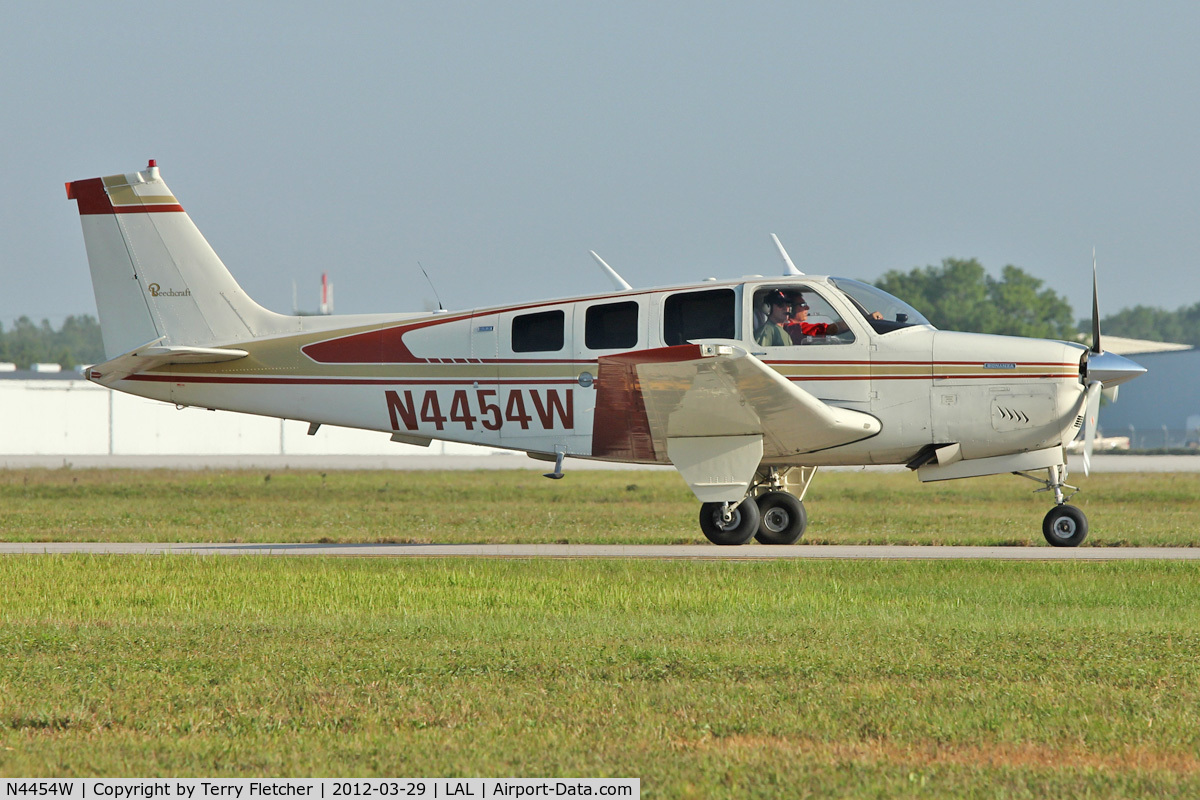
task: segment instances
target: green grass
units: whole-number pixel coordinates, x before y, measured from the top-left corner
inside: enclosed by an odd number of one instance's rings
[[[1200,778],[1200,567],[1183,563],[747,562],[263,559],[156,557],[27,556],[0,559],[0,774],[7,776],[640,776],[645,797],[950,797],[1197,796]]]
[[[702,543],[697,502],[676,474],[668,472],[570,471],[563,481],[549,481],[527,471],[467,472],[310,472],[29,469],[0,471],[0,539],[9,541],[418,542]],[[810,520],[805,543],[879,543],[1044,545],[1040,521],[1052,504],[1047,495],[1032,493],[1037,484],[1007,475],[924,485],[911,474],[849,472],[820,472],[805,501]],[[1073,500],[1089,515],[1091,546],[1195,545],[1200,539],[1200,474],[1102,474],[1079,480],[1085,490]]]

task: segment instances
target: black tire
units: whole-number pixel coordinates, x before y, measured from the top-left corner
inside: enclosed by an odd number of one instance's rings
[[[770,545],[792,545],[801,538],[806,528],[807,520],[806,512],[802,502],[792,494],[781,491],[773,491],[760,496],[757,501],[761,519],[755,537],[760,543]]]
[[[733,511],[729,524],[724,523],[722,517],[723,503],[704,503],[701,508],[699,520],[701,529],[711,543],[722,546],[743,545],[752,538],[759,528],[760,516],[757,504],[752,500],[744,500]]]
[[[1088,532],[1088,524],[1085,514],[1079,509],[1070,505],[1060,505],[1048,512],[1043,521],[1043,530],[1044,536],[1050,545],[1058,547],[1076,547],[1086,539]]]

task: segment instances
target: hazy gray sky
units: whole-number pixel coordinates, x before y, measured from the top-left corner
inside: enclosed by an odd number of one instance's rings
[[[424,3],[6,3],[0,16],[0,136],[6,181],[0,193],[0,321],[96,313],[77,214],[63,182],[134,170],[157,158],[164,178],[245,289],[267,307],[288,312],[295,280],[304,306],[315,308],[320,272],[332,274],[338,313],[417,310],[431,294],[416,264],[422,262],[451,309],[609,289],[586,251],[594,248],[635,287],[780,270],[769,234],[778,233],[802,271],[867,278],[957,257],[978,257],[994,275],[1008,262],[1021,266],[1069,297],[1078,318],[1089,313],[1091,247],[1100,253],[1102,311],[1141,303],[1173,308],[1200,301],[1200,3],[548,2],[440,2]]]

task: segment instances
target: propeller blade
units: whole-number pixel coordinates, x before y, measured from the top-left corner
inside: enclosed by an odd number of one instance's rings
[[[1096,433],[1099,403],[1103,384],[1097,380],[1088,385],[1086,401],[1084,435],[1083,468],[1085,476],[1089,475],[1091,458]]]
[[[1097,270],[1095,249],[1093,247],[1093,266],[1092,341],[1091,351],[1098,354],[1103,352],[1101,345],[1100,318],[1098,304],[1098,287]]]

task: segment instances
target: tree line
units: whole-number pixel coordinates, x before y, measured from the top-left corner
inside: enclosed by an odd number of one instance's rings
[[[999,278],[992,277],[976,259],[944,259],[941,265],[916,268],[908,272],[890,270],[874,285],[908,302],[924,314],[937,328],[1053,339],[1090,341],[1091,317],[1074,322],[1072,309],[1066,299],[1044,285],[1043,281],[1012,265],[1004,266]],[[1173,311],[1142,306],[1125,309],[1101,318],[1101,332],[1115,336],[1200,346],[1200,303]]]
[[[873,284],[911,304],[940,329],[968,331],[1076,341],[1091,330],[1091,318],[1076,323],[1068,300],[1019,267],[1006,265],[998,277],[991,276],[977,260],[948,258],[936,265],[915,268],[909,271],[890,270]],[[54,330],[46,319],[39,326],[26,317],[18,318],[10,331],[0,326],[0,362],[13,362],[22,370],[37,362],[56,362],[68,368],[78,365],[99,363],[104,360],[100,329],[96,319],[90,315],[68,316],[59,330]],[[1138,305],[1101,318],[1102,332],[1116,336],[1200,345],[1200,302],[1172,311]]]
[[[28,369],[33,363],[57,363],[68,369],[81,365],[88,365],[105,361],[99,325],[94,317],[87,315],[66,317],[60,329],[56,330],[44,318],[39,326],[25,316],[19,317],[8,331],[0,324],[0,362],[14,362],[19,369]]]
[[[1200,302],[1193,305],[1181,307],[1175,311],[1138,305],[1101,318],[1101,333],[1141,339],[1170,342],[1200,346]],[[1090,330],[1090,319],[1083,321]]]
[[[928,266],[905,272],[893,270],[884,274],[875,285],[912,305],[940,329],[978,332],[1051,339],[1076,339],[1077,329],[1071,307],[1065,298],[1045,286],[1043,281],[1012,265],[1004,266],[1000,278],[991,277],[976,259],[944,259],[940,266]]]

